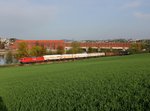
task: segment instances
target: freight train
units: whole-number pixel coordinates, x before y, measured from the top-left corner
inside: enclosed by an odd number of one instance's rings
[[[79,59],[85,58],[96,57],[105,56],[105,53],[103,52],[99,53],[92,53],[86,54],[88,53],[76,54],[69,54],[55,55],[46,55],[39,57],[26,57],[19,59],[19,62],[22,64],[33,63],[42,62],[51,61],[64,60]]]

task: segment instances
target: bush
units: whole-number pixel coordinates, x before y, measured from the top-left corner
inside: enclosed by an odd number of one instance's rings
[[[10,64],[13,63],[13,55],[11,51],[9,51],[6,55],[6,64]]]
[[[98,52],[98,49],[97,49],[90,47],[88,49],[88,53],[91,53]]]
[[[57,49],[57,54],[64,54],[65,52],[64,47],[62,46],[58,46]]]

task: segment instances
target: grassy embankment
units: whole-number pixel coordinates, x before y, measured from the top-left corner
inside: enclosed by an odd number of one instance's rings
[[[91,111],[102,110],[125,110],[123,111],[132,110],[146,110],[150,109],[150,54],[142,54],[138,55],[134,55],[118,57],[107,57],[97,58],[66,63],[52,64],[38,65],[32,66],[0,68],[0,109],[11,111],[47,111],[51,110],[64,111],[78,110],[82,111],[87,110]]]

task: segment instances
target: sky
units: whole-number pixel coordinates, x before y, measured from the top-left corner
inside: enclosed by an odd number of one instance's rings
[[[14,37],[20,39],[45,39],[43,40],[50,39],[60,39],[81,40],[94,40],[111,39],[124,38],[131,39],[129,38],[136,39],[146,39],[146,38],[150,39],[150,0],[0,0],[0,37],[9,37],[7,38]]]

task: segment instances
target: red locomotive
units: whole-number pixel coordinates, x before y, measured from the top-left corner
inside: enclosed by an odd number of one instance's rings
[[[22,58],[18,61],[21,63],[29,63],[42,62],[44,61],[44,57],[42,56],[40,57],[28,57]]]

